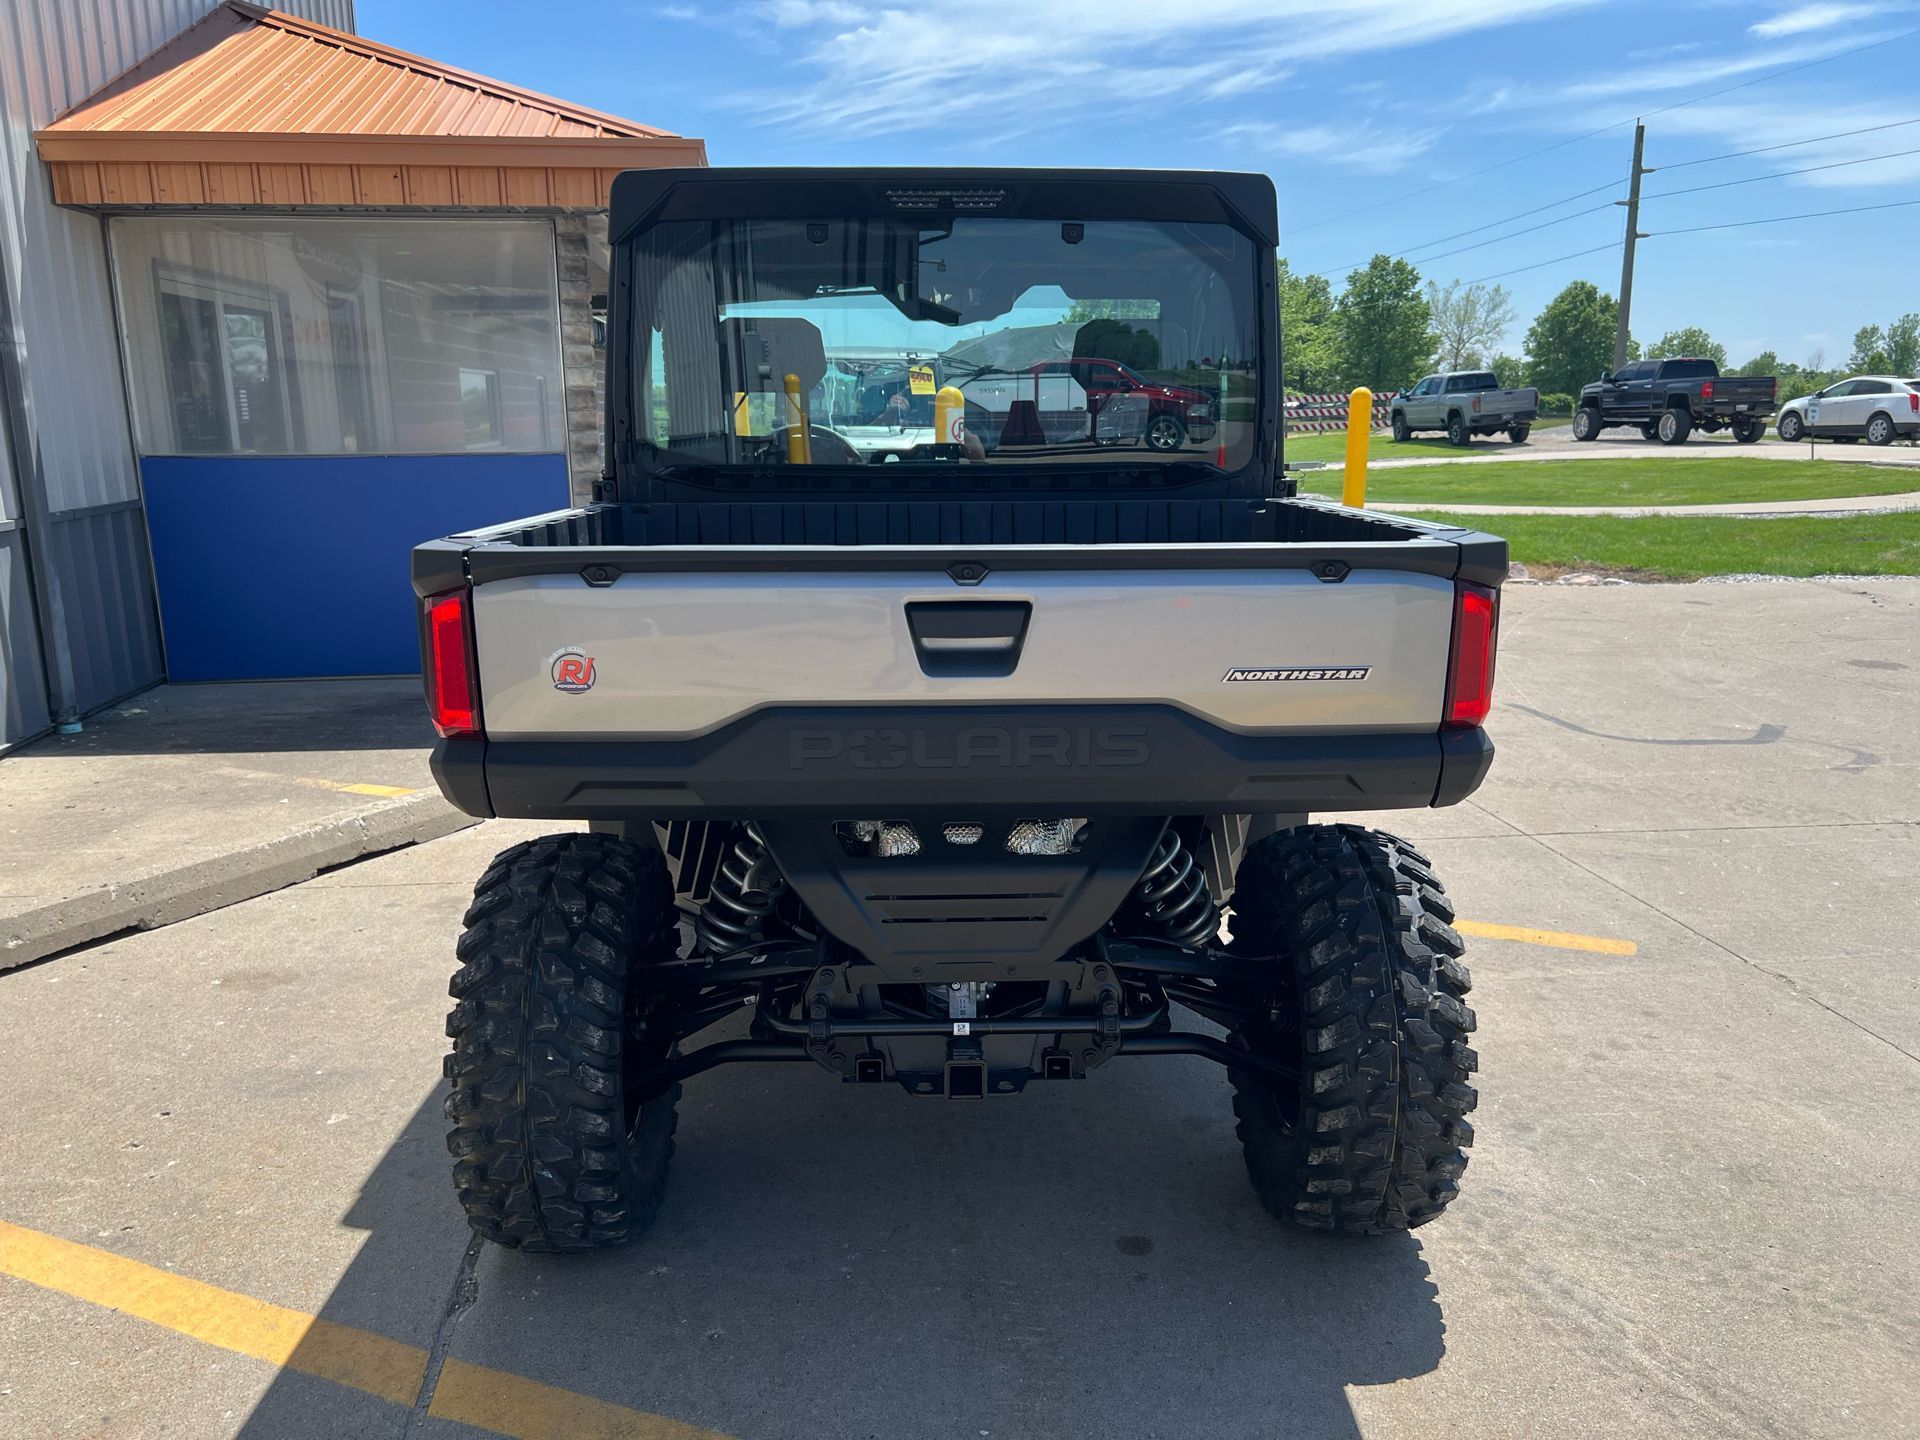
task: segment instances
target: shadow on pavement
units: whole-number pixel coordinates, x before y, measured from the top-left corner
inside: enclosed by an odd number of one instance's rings
[[[49,737],[17,752],[37,759],[174,754],[219,754],[308,751],[427,750],[435,739],[417,677],[163,685],[128,698],[87,718],[82,734]]]
[[[778,1437],[1358,1436],[1345,1387],[1379,1385],[1433,1371],[1445,1351],[1442,1311],[1417,1239],[1363,1240],[1309,1235],[1279,1226],[1255,1202],[1243,1174],[1223,1076],[1200,1060],[1123,1060],[1081,1084],[1037,1085],[1018,1100],[971,1105],[916,1100],[891,1087],[853,1088],[801,1067],[733,1067],[696,1080],[682,1106],[676,1170],[659,1224],[636,1246],[596,1257],[534,1257],[488,1248],[479,1256],[476,1300],[451,1323],[449,1355],[750,1440]],[[389,1313],[410,1308],[421,1284],[450,1301],[465,1227],[452,1199],[436,1088],[368,1179],[344,1223],[368,1231],[367,1244],[325,1305],[324,1317],[426,1346],[431,1336],[397,1332]],[[313,1380],[283,1371],[240,1433],[250,1440],[317,1440],[340,1433]],[[421,1436],[476,1433],[428,1421]]]

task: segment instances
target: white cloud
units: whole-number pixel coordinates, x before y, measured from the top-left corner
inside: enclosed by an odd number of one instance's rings
[[[823,24],[858,25],[867,17],[867,7],[842,0],[759,0],[750,9],[782,28],[796,28]]]
[[[739,96],[736,102],[790,134],[839,138],[883,128],[889,135],[927,134],[958,148],[990,128],[1051,128],[1092,115],[1106,117],[1087,137],[1118,136],[1142,100],[1221,104],[1230,108],[1279,94],[1285,78],[1308,62],[1416,45],[1583,9],[1599,0],[1510,0],[1500,5],[1407,6],[1403,0],[1354,0],[1332,15],[1320,0],[972,0],[937,11],[905,0],[867,0],[852,17],[837,0],[760,0],[737,15],[759,20],[788,18],[806,37],[788,74],[810,80]],[[1124,164],[1133,156],[1117,148],[1107,162]]]
[[[1913,7],[1905,3],[1875,3],[1871,0],[1856,3],[1852,0],[1817,0],[1786,11],[1749,27],[1751,34],[1762,39],[1775,39],[1785,36],[1798,35],[1880,15],[1908,11]]]
[[[1436,144],[1446,131],[1429,128],[1413,134],[1386,131],[1368,121],[1346,124],[1314,124],[1245,122],[1228,125],[1219,137],[1240,151],[1256,151],[1266,156],[1311,161],[1334,161],[1343,168],[1374,176],[1398,171]]]

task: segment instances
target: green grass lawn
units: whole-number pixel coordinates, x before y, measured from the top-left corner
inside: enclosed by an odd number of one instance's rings
[[[1903,493],[1920,489],[1920,469],[1836,464],[1814,461],[1777,461],[1746,457],[1672,459],[1643,457],[1432,467],[1369,471],[1368,505],[1391,509],[1421,504],[1602,505],[1649,505],[1754,502]],[[1310,472],[1303,476],[1304,486],[1327,494],[1339,490],[1338,478]]]
[[[1769,574],[1782,576],[1920,574],[1920,511],[1849,516],[1799,516],[1775,519],[1740,517],[1595,517],[1532,515],[1485,517],[1485,528],[1508,539],[1512,559],[1535,570],[1625,571],[1653,578],[1686,579],[1729,574]],[[1422,517],[1457,525],[1442,513]]]

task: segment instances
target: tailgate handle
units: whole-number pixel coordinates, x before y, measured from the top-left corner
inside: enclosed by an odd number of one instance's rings
[[[1011,675],[1018,663],[1031,614],[1030,601],[956,601],[910,602],[906,605],[907,623],[924,674],[942,678],[983,678]]]

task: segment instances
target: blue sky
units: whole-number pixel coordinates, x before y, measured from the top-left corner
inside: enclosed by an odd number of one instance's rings
[[[1558,259],[1620,240],[1634,116],[1648,124],[1643,232],[1920,199],[1920,122],[1920,66],[1919,0],[1707,0],[1651,8],[1590,0],[1350,0],[1340,5],[1284,0],[756,0],[586,6],[495,0],[357,0],[357,26],[367,37],[705,140],[713,164],[1002,164],[1254,169],[1272,174],[1279,188],[1284,251],[1298,271],[1336,271],[1377,251],[1400,252],[1439,281],[1500,276],[1521,317],[1507,343],[1516,352],[1531,316],[1570,279],[1618,290],[1619,249]],[[1688,324],[1705,325],[1738,362],[1767,347],[1790,359],[1844,363],[1855,328],[1920,309],[1920,206],[1641,241],[1632,329],[1643,341]],[[1869,132],[1710,164],[1674,166],[1700,158],[1889,125]],[[1659,191],[1751,181],[1659,200]],[[1473,172],[1553,147],[1472,179]]]

